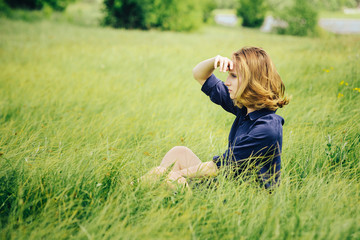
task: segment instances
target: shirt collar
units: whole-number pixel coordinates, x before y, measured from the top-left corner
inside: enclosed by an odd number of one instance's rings
[[[257,110],[252,112],[248,114],[251,121],[253,121],[261,117],[266,115],[275,113],[277,111],[268,110],[270,109],[262,108],[264,109]]]

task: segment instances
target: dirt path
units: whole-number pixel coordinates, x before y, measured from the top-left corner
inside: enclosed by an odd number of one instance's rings
[[[324,28],[325,30],[339,34],[360,34],[360,19],[345,19],[321,18],[318,23],[320,27]],[[237,23],[237,18],[235,15],[231,14],[219,14],[215,16],[215,22],[222,25],[231,26],[235,26]],[[263,31],[270,31],[272,26],[274,25],[275,21],[272,17],[267,17],[267,18],[264,23],[265,27],[264,26],[261,28],[266,30]]]
[[[320,19],[318,23],[321,27],[331,32],[332,32],[340,34],[360,34],[360,19],[331,19],[325,18],[327,19]]]

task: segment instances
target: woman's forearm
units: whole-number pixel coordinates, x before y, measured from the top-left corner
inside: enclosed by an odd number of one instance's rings
[[[204,84],[206,80],[210,77],[213,72],[215,68],[214,67],[215,57],[208,59],[201,62],[196,65],[193,69],[193,77],[202,85]]]
[[[210,161],[208,162],[204,162],[186,169],[184,169],[176,172],[178,173],[182,176],[185,176],[191,178],[195,177],[210,176],[216,176],[218,171],[218,169],[214,162]]]

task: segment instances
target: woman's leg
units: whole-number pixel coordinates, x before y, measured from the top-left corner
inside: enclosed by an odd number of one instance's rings
[[[203,163],[189,148],[181,146],[177,146],[168,151],[164,157],[159,167],[156,167],[151,170],[145,175],[141,179],[148,180],[155,179],[162,174],[168,170],[167,168],[174,164],[174,165],[169,174],[168,178],[171,180],[175,180],[178,182],[187,185],[185,178],[183,176],[193,177],[210,176],[215,176],[218,170],[216,165],[212,161]]]
[[[183,176],[177,182],[184,181],[184,176],[191,177],[216,176],[218,171],[216,164],[212,161],[207,162],[203,162],[187,147],[178,146],[171,149],[164,157],[160,165],[157,170],[165,171],[168,167],[174,164],[173,169],[172,167],[171,173],[175,173],[175,176]]]
[[[167,152],[159,166],[152,169],[140,179],[148,181],[154,180],[159,176],[165,173],[173,163],[174,165],[169,174],[169,179],[174,180],[178,180],[178,182],[186,182],[185,178],[181,176],[179,171],[187,169],[191,167],[199,166],[201,164],[201,160],[188,148],[183,146],[176,146]]]
[[[173,166],[172,171],[178,171],[192,167],[201,164],[201,160],[188,148],[183,146],[177,146],[175,147],[174,147],[169,151],[167,153],[164,157],[160,165],[160,167],[167,168],[173,164],[174,162],[174,168]]]

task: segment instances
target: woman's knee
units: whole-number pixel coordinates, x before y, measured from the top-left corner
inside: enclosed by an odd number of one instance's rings
[[[163,159],[160,165],[167,168],[168,167],[172,165],[170,164],[174,164],[174,166],[173,170],[176,171],[193,166],[201,162],[199,158],[188,148],[183,146],[176,146],[171,149],[168,152]]]
[[[188,152],[192,152],[190,149],[184,146],[176,146],[172,148],[169,152],[174,152],[172,153],[179,154]]]

